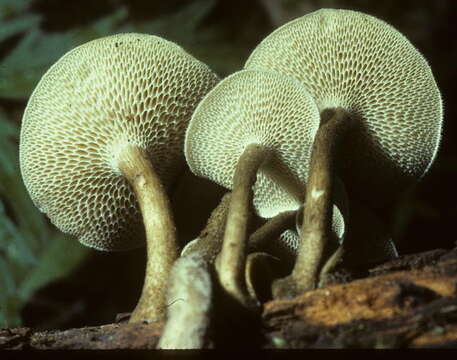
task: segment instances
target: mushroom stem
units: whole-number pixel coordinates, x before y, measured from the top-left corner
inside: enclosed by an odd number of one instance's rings
[[[328,283],[329,275],[334,269],[342,260],[344,253],[345,249],[342,243],[340,246],[338,246],[331,256],[328,259],[322,267],[321,271],[320,272],[318,281],[317,285],[318,287],[322,287],[326,285]]]
[[[221,251],[227,214],[232,192],[227,192],[221,199],[218,205],[211,214],[204,229],[202,230],[197,238],[187,244],[181,252],[181,257],[191,253],[197,253],[206,261],[213,264],[220,251]]]
[[[170,208],[169,201],[164,188],[149,159],[146,151],[140,147],[128,146],[118,156],[118,167],[129,182],[135,193],[142,215],[145,228],[147,251],[147,260],[145,278],[141,296],[130,318],[130,322],[155,319],[165,316],[166,308],[166,297],[168,277],[172,266],[178,255],[178,247],[176,237],[176,232]]]
[[[246,250],[247,240],[247,228],[249,217],[250,206],[253,196],[253,188],[258,170],[267,158],[270,151],[263,146],[256,144],[250,144],[245,149],[239,159],[234,173],[231,199],[228,211],[226,224],[222,248],[219,258],[219,263],[216,265],[220,282],[225,291],[246,307],[254,307],[257,305],[256,301],[249,296],[245,281]]]
[[[297,211],[293,210],[291,211],[286,211],[278,214],[272,218],[271,218],[255,231],[249,238],[248,247],[249,252],[263,252],[271,254],[281,259],[287,258],[290,254],[290,250],[288,250],[286,245],[279,241],[277,241],[281,234],[295,225],[295,217]]]
[[[321,122],[313,144],[303,213],[302,238],[295,265],[291,275],[283,279],[277,280],[273,285],[273,292],[275,297],[287,297],[294,296],[302,292],[315,288],[324,262],[324,255],[331,233],[333,186],[335,159],[341,141],[354,122],[347,112],[341,108],[325,109],[321,114]]]
[[[274,278],[278,278],[277,273],[281,260],[267,253],[259,252],[249,253],[246,260],[245,276],[248,292],[252,298],[260,302],[263,302],[271,298],[271,284]]]

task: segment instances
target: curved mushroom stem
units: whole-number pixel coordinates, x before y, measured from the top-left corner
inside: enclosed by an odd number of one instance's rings
[[[336,248],[328,259],[324,264],[318,276],[317,282],[317,287],[321,287],[325,286],[328,282],[330,274],[335,267],[342,261],[345,250],[345,248],[342,243]]]
[[[231,198],[231,192],[227,192],[221,199],[217,207],[212,212],[204,229],[200,233],[198,237],[186,245],[181,252],[181,257],[191,253],[198,253],[203,259],[209,263],[214,263],[214,262],[222,247],[224,232],[228,209]]]
[[[247,290],[245,279],[247,228],[249,217],[250,206],[253,196],[253,188],[258,170],[269,154],[269,150],[258,144],[251,144],[246,147],[237,164],[233,180],[232,194],[228,212],[222,248],[217,266],[218,276],[221,284],[224,290],[244,306],[249,308],[253,308],[257,307],[257,302],[251,298]]]
[[[128,146],[119,154],[118,161],[119,168],[134,190],[142,215],[145,228],[147,251],[147,260],[145,278],[141,296],[130,318],[130,323],[145,320],[152,320],[166,316],[166,302],[167,284],[172,265],[178,256],[178,246],[176,238],[176,231],[170,208],[169,201],[163,186],[152,166],[147,153],[144,149],[133,146]]]
[[[270,252],[271,248],[276,248],[273,240],[277,239],[282,233],[288,229],[293,228],[295,222],[296,210],[291,210],[280,213],[273,217],[269,219],[260,227],[249,237],[249,248],[252,252],[256,251]]]
[[[279,269],[281,265],[281,260],[267,253],[259,252],[249,253],[246,260],[245,277],[248,292],[252,298],[258,301],[263,302],[271,298],[271,284],[274,279],[280,277],[276,274],[280,273]]]
[[[291,275],[285,278],[276,281],[273,285],[273,293],[276,298],[292,297],[304,291],[315,288],[318,283],[324,259],[324,254],[331,235],[332,204],[333,194],[334,162],[340,143],[342,139],[355,122],[344,109],[340,108],[324,110],[321,114],[321,123],[314,140],[310,163],[310,167],[306,192],[302,230],[302,238],[295,265]],[[337,259],[332,257],[332,263]]]
[[[286,267],[291,266],[292,268],[295,255],[292,250],[288,248],[286,244],[278,240],[282,233],[291,228],[295,225],[296,210],[288,211],[280,213],[269,219],[250,236],[248,242],[248,253],[260,252],[267,253],[279,258]]]

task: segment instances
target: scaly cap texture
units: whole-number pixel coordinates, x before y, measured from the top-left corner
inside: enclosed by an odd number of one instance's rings
[[[323,9],[297,19],[280,27],[261,42],[252,53],[245,65],[246,69],[275,71],[299,80],[313,97],[320,111],[327,108],[344,107],[351,115],[360,119],[360,127],[347,142],[341,155],[345,184],[352,195],[369,191],[374,206],[396,196],[395,192],[399,192],[422,176],[428,169],[436,155],[440,139],[442,123],[442,106],[441,97],[430,68],[425,59],[405,37],[385,22],[368,15],[354,11]]]
[[[131,33],[111,36],[91,41],[68,52],[45,73],[31,96],[23,117],[20,146],[20,162],[24,182],[36,206],[48,215],[52,222],[64,232],[77,236],[83,244],[102,250],[124,250],[142,245],[144,241],[144,230],[134,192],[117,167],[117,155],[128,145],[138,146],[146,150],[154,167],[164,184],[169,184],[184,165],[184,157],[182,151],[185,129],[193,111],[200,100],[218,81],[217,76],[204,64],[194,58],[177,45],[155,36]]]

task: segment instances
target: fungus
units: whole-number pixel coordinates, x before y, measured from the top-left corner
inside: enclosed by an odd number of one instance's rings
[[[188,54],[178,45],[155,36],[131,33],[111,36],[91,41],[68,52],[45,73],[30,98],[23,117],[20,144],[20,163],[23,180],[34,203],[61,231],[76,236],[82,244],[100,250],[111,251],[126,250],[143,245],[146,239],[147,255],[146,275],[141,297],[129,321],[159,317],[164,315],[166,284],[171,265],[178,255],[173,221],[165,191],[186,163],[182,151],[185,129],[192,113],[201,98],[218,80],[208,67]]]
[[[367,208],[380,209],[390,205],[403,191],[426,173],[435,158],[441,134],[442,114],[441,96],[428,63],[415,47],[401,34],[391,26],[380,20],[368,15],[354,11],[322,9],[288,23],[277,29],[260,43],[247,60],[245,68],[253,70],[274,71],[296,79],[309,91],[316,103],[322,118],[320,127],[317,132],[311,162],[304,214],[302,244],[292,276],[276,283],[277,294],[290,295],[314,287],[322,263],[320,259],[328,232],[330,202],[328,196],[334,170],[338,172],[344,183],[350,200],[359,199]]]
[[[231,197],[231,193],[227,192],[222,197],[217,207],[212,212],[204,229],[202,230],[197,238],[191,241],[182,249],[181,256],[186,256],[196,252],[208,263],[214,263],[214,262],[222,247],[226,218]]]
[[[289,242],[289,237],[286,236],[281,238],[281,241],[277,241],[282,235],[288,233],[288,229],[293,228],[294,227],[297,210],[293,210],[280,213],[273,218],[269,219],[252,234],[250,235],[248,245],[248,252],[261,252],[270,254],[282,260],[282,262],[289,262],[295,255],[294,249]]]
[[[277,274],[282,274],[284,266],[281,262],[281,260],[267,253],[255,252],[247,255],[245,270],[245,279],[248,292],[251,298],[255,299],[260,302],[264,302],[271,298],[271,281],[279,276]]]
[[[197,175],[206,177],[232,190],[225,228],[222,249],[216,264],[220,281],[226,292],[247,307],[255,307],[256,303],[248,294],[244,277],[246,258],[246,229],[248,221],[249,207],[252,202],[257,213],[264,218],[272,217],[283,211],[296,210],[303,202],[303,195],[312,141],[319,124],[318,109],[308,93],[298,81],[272,72],[245,70],[236,73],[223,80],[206,95],[197,107],[187,129],[185,143],[185,154],[190,169]],[[341,215],[336,208],[335,213]]]

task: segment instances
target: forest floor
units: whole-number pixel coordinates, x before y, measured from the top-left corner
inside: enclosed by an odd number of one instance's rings
[[[450,250],[440,249],[401,257],[374,267],[359,276],[344,271],[335,274],[332,284],[316,290],[307,292],[293,299],[270,301],[264,304],[260,320],[245,327],[250,322],[241,316],[225,314],[233,320],[224,331],[231,336],[217,335],[212,343],[215,348],[241,348],[248,347],[261,349],[314,348],[457,348],[457,248]],[[25,327],[0,330],[0,349],[155,349],[164,325],[164,322],[130,324],[124,321],[101,326],[49,331],[38,331]],[[213,330],[222,329],[223,318]],[[245,331],[238,332],[233,326],[237,326]],[[249,337],[242,333],[251,332]],[[256,331],[256,336],[252,336],[252,331]]]

